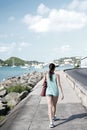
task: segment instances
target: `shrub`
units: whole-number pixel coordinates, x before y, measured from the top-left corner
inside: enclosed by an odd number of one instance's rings
[[[20,93],[26,90],[29,92],[30,90],[30,88],[26,86],[17,85],[15,86],[11,86],[7,88],[6,89],[7,93],[13,92],[17,92]]]
[[[0,121],[2,121],[5,117],[6,116],[0,116]]]

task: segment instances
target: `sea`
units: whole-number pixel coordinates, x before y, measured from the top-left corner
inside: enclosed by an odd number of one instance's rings
[[[13,77],[17,77],[22,75],[25,74],[36,71],[40,72],[44,72],[48,70],[48,67],[47,66],[42,68],[36,68],[32,66],[27,68],[22,68],[19,66],[14,67],[10,66],[0,66],[0,82],[1,82],[9,78]],[[64,66],[56,67],[56,70],[60,70],[59,71],[61,70],[74,68],[73,67],[73,65],[66,65],[68,66]]]

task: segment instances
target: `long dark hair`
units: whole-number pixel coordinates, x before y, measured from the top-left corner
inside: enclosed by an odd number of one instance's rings
[[[52,63],[50,63],[49,68],[49,77],[52,82],[52,76],[54,73],[55,65]]]

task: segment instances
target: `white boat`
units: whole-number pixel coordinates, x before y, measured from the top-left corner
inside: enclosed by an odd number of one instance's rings
[[[38,69],[43,68],[43,65],[41,64],[37,64],[39,65],[34,65],[34,68],[40,68]]]
[[[23,67],[22,65],[19,67],[25,69],[31,67],[27,64],[26,63]]]
[[[13,66],[12,64],[11,68],[17,67],[16,66],[14,62],[14,59],[12,59],[12,62]]]
[[[12,68],[17,67],[14,65],[12,66],[10,67]]]
[[[25,66],[20,66],[20,68],[24,68],[24,69],[29,67]]]

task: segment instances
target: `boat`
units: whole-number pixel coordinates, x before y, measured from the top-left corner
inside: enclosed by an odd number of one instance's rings
[[[26,63],[23,67],[22,65],[19,67],[25,69],[31,67],[27,64]]]
[[[14,65],[12,66],[10,67],[12,68],[17,67]]]
[[[41,64],[36,64],[38,65],[34,65],[34,68],[38,69],[43,68],[43,65]]]
[[[14,59],[12,59],[12,62],[13,66],[12,64],[11,68],[17,67],[16,66],[14,62]]]

